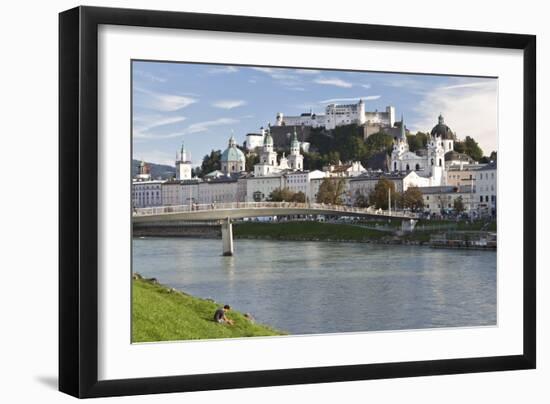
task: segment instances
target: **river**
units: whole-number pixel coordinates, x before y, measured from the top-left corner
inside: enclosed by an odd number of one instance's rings
[[[488,251],[432,249],[428,247],[334,242],[308,242],[253,240],[235,240],[235,257],[221,257],[221,240],[182,238],[135,238],[133,242],[133,271],[147,277],[155,277],[162,283],[198,297],[211,298],[223,304],[229,304],[238,311],[251,313],[256,320],[292,334],[306,334],[469,326],[496,325],[496,252]]]

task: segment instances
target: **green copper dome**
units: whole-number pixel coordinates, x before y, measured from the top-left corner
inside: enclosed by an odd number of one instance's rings
[[[222,153],[221,160],[223,162],[231,162],[240,161],[244,162],[245,158],[244,154],[240,149],[236,147],[236,143],[234,138],[233,135],[230,139],[229,143],[229,147]]]

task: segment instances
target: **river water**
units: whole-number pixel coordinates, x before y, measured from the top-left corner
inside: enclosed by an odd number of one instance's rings
[[[147,277],[155,277],[162,283],[198,297],[211,298],[223,304],[229,304],[238,311],[251,313],[259,323],[267,324],[292,334],[301,334],[492,325],[496,325],[496,252],[490,251],[432,249],[427,247],[334,242],[313,242],[242,240],[235,240],[235,257],[221,257],[221,240],[181,238],[141,238],[133,240],[133,271]]]

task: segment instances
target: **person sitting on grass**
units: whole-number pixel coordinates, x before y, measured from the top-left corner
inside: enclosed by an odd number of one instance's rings
[[[234,321],[230,319],[226,316],[226,312],[227,312],[231,309],[230,305],[225,304],[222,309],[221,307],[216,310],[214,314],[214,320],[218,323],[232,325],[234,324]]]

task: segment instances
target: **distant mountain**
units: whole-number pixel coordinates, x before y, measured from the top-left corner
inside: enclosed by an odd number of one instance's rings
[[[167,165],[158,164],[147,162],[146,163],[150,168],[151,175],[152,179],[170,179],[176,175],[175,167]],[[141,161],[133,159],[132,162],[132,177],[138,174],[138,168]]]

